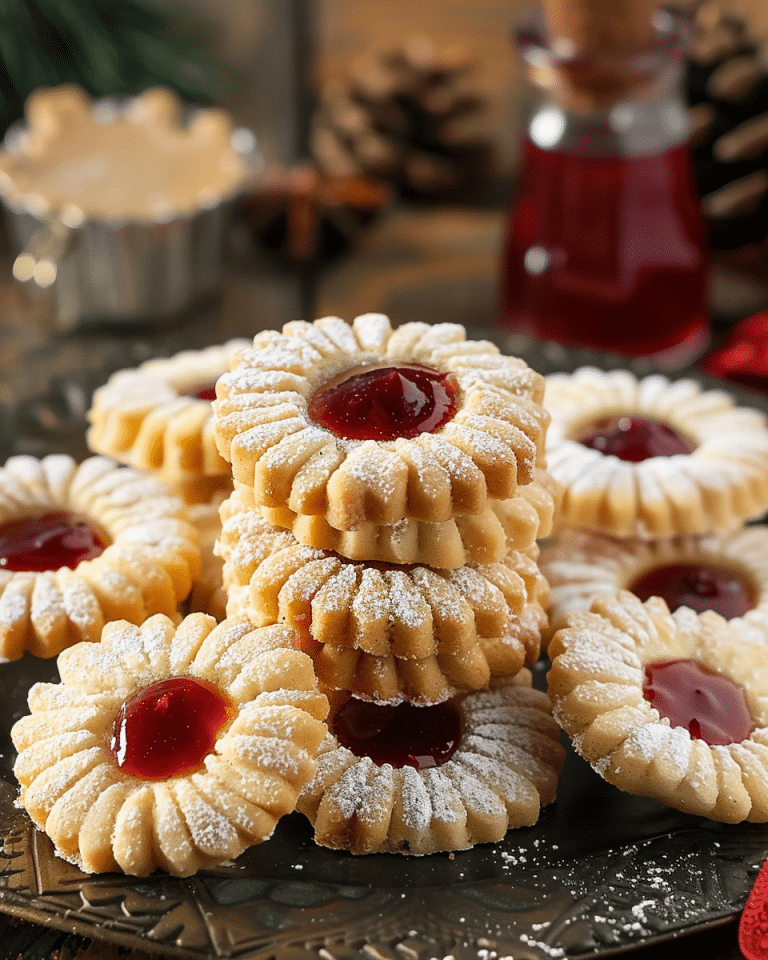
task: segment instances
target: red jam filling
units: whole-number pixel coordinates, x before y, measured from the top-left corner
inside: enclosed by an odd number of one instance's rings
[[[212,752],[218,735],[231,718],[233,707],[228,697],[214,684],[193,678],[175,677],[154,684],[136,693],[123,703],[114,722],[110,747],[119,768],[127,774],[146,780],[161,780],[194,772],[201,767],[206,756]]]
[[[637,463],[654,457],[682,454],[690,454],[695,448],[673,428],[659,421],[650,418],[631,416],[620,416],[597,420],[586,431],[575,438],[582,445],[619,458],[625,461]]]
[[[458,388],[452,375],[426,367],[412,366],[390,366],[365,369],[324,385],[311,398],[308,409],[309,416],[314,422],[341,437],[359,440],[390,440],[415,437],[421,433],[434,432],[451,420],[456,413]]]
[[[436,705],[421,707],[406,703],[383,706],[351,697],[336,714],[332,722],[332,730],[339,742],[357,756],[367,756],[380,766],[387,763],[396,768],[407,766],[426,769],[441,765],[449,760],[458,746],[461,734],[460,714],[456,705],[449,701]]]
[[[743,616],[748,611],[754,608],[754,595],[749,581],[736,570],[702,563],[680,563],[663,565],[651,569],[637,578],[628,589],[643,601],[652,596],[663,597],[672,612],[683,605],[700,613],[710,609],[727,619]]]
[[[109,544],[109,540],[86,518],[69,511],[48,511],[0,523],[0,568],[15,572],[24,571],[40,572],[54,570],[64,567],[75,569],[79,563],[99,556]]]
[[[211,384],[207,384],[195,389],[188,391],[185,395],[201,400],[212,402],[216,399],[216,387],[215,382]]]
[[[693,738],[701,739],[711,746],[740,742],[749,737],[755,726],[748,708],[744,688],[730,679],[708,670],[695,660],[682,659],[646,665],[643,695],[674,727],[685,727]]]

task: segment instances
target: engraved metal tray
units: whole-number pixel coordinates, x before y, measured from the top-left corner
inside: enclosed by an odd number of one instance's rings
[[[34,681],[56,679],[55,663],[30,657],[0,667],[0,911],[35,923],[130,947],[191,959],[229,957],[239,960],[342,960],[346,958],[425,960],[436,957],[477,960],[606,957],[732,920],[742,908],[759,867],[768,852],[768,825],[727,826],[676,812],[655,801],[631,796],[608,785],[570,751],[556,801],[534,827],[510,831],[503,842],[463,852],[411,858],[386,854],[358,857],[316,847],[309,822],[296,813],[281,820],[273,837],[229,865],[182,880],[159,873],[143,880],[116,875],[89,876],[55,857],[50,843],[13,804],[16,795],[9,727],[26,711],[26,691]],[[606,360],[571,351],[567,364],[559,354],[535,355],[528,361],[542,371]],[[53,405],[76,439],[81,411],[74,410],[67,421],[66,400],[59,395]],[[546,666],[536,668],[536,684],[544,684]]]

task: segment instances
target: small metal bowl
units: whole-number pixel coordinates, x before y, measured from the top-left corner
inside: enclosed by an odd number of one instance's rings
[[[237,188],[190,212],[157,219],[105,219],[84,217],[78,210],[61,209],[42,215],[27,204],[0,195],[15,256],[13,275],[30,294],[35,311],[46,325],[61,331],[91,322],[159,325],[181,314],[201,299],[215,293],[221,287],[225,233],[233,208],[264,167],[254,134],[245,128],[234,128],[229,143],[243,161],[244,176]],[[133,97],[95,99],[92,108],[100,117],[118,117],[136,101]],[[24,152],[26,123],[13,124],[4,137],[4,150],[18,155]],[[197,111],[185,109],[182,124],[188,124]]]

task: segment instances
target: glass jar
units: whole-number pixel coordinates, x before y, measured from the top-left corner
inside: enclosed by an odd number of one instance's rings
[[[680,368],[700,356],[710,339],[707,306],[708,256],[705,230],[688,147],[688,115],[681,90],[686,20],[682,16],[659,10],[654,18],[654,46],[635,53],[583,54],[550,42],[542,15],[534,12],[519,23],[515,39],[536,97],[527,120],[516,199],[512,207],[501,267],[500,321],[507,330],[562,344],[648,357],[661,366]]]

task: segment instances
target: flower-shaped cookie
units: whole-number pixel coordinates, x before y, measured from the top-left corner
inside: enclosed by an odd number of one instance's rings
[[[91,457],[78,465],[69,455],[50,455],[40,459],[22,455],[11,457],[0,470],[0,659],[18,660],[26,651],[47,658],[81,640],[97,641],[105,622],[122,619],[138,624],[154,612],[175,616],[178,603],[185,599],[200,570],[199,534],[189,520],[183,503],[161,482],[132,468],[120,467],[106,457]]]
[[[451,718],[449,704],[432,707],[364,707],[366,722],[374,720],[371,711],[406,710],[412,713],[395,721],[397,730],[404,733],[392,747],[384,746],[381,758],[355,754],[331,732],[321,746],[316,775],[300,795],[297,808],[313,822],[317,844],[358,854],[385,852],[418,854],[467,849],[477,844],[501,840],[508,829],[535,824],[541,808],[553,801],[565,757],[547,695],[526,685],[518,684],[464,696]],[[423,753],[441,747],[441,761],[431,766],[413,766],[412,743],[416,726],[437,742],[417,745]],[[345,707],[340,708],[331,722],[338,724]],[[423,712],[424,720],[413,719]],[[429,711],[438,711],[429,719]]]
[[[326,732],[327,699],[318,691],[310,659],[297,649],[295,634],[286,627],[273,626],[256,630],[244,616],[219,623],[205,614],[191,614],[177,627],[164,615],[155,615],[138,627],[123,622],[107,624],[100,644],[78,644],[59,655],[60,684],[36,683],[28,694],[31,713],[15,723],[10,734],[19,753],[13,769],[21,785],[19,803],[54,843],[57,854],[89,872],[117,871],[142,877],[159,868],[180,877],[234,858],[249,846],[270,837],[278,818],[294,808],[298,792],[314,775],[316,751]]]
[[[741,620],[768,635],[768,526],[752,525],[730,533],[652,541],[618,539],[577,531],[565,531],[555,542],[542,548],[539,565],[551,588],[549,616],[551,633],[564,626],[569,612],[588,610],[597,596],[612,596],[622,590],[628,590],[644,600],[653,595],[662,596],[672,610],[683,604],[699,612],[711,608],[729,620]]]
[[[691,534],[695,535],[736,528],[746,520],[758,517],[768,509],[768,428],[765,415],[756,409],[736,406],[731,395],[721,390],[705,390],[692,378],[673,381],[659,374],[639,378],[625,370],[604,371],[586,366],[571,374],[555,373],[546,378],[545,405],[553,418],[546,438],[548,469],[564,488],[561,525],[624,537],[656,538]]]
[[[406,564],[416,563],[444,569],[455,569],[469,563],[488,563],[500,561],[509,550],[526,550],[551,533],[555,523],[562,491],[560,485],[543,469],[535,468],[533,481],[519,488],[514,496],[506,500],[490,500],[486,509],[478,514],[460,514],[446,521],[434,523],[407,518],[391,525],[379,525],[366,521],[353,530],[338,530],[329,523],[325,516],[296,514],[286,507],[260,508],[261,515],[271,524],[291,531],[296,539],[304,545],[332,551],[355,561]],[[250,510],[258,510],[251,488],[235,482],[235,487]]]
[[[365,313],[349,324],[335,317],[286,324],[281,332],[265,331],[256,335],[251,349],[240,352],[231,372],[218,380],[215,435],[222,456],[231,463],[234,480],[252,487],[257,506],[287,509],[297,515],[323,516],[331,527],[347,532],[365,524],[392,525],[406,519],[442,523],[459,513],[478,514],[487,509],[488,498],[507,499],[530,480],[541,457],[548,417],[541,405],[543,379],[519,359],[504,356],[490,342],[468,341],[463,326],[448,324],[407,323],[393,331],[387,316]]]
[[[234,510],[236,495],[222,507],[223,521],[218,550],[224,558],[229,613],[245,611],[256,625],[285,622],[299,630],[313,658],[320,681],[328,688],[345,690],[377,701],[437,703],[460,691],[486,688],[491,676],[513,676],[538,658],[542,629],[547,623],[544,608],[548,587],[536,564],[537,547],[527,554],[510,552],[502,562],[444,572],[424,566],[371,565],[352,562],[332,553],[302,546],[288,533],[272,527],[253,512]]]
[[[711,610],[699,614],[683,606],[671,614],[663,599],[655,597],[643,602],[629,592],[595,600],[591,612],[570,614],[568,625],[557,632],[548,647],[552,662],[547,681],[555,717],[571,738],[576,750],[609,782],[630,793],[657,798],[675,809],[724,822],[768,822],[768,643],[743,624],[730,623]]]
[[[167,358],[151,359],[134,368],[116,371],[105,384],[94,391],[91,407],[87,414],[90,425],[86,437],[89,449],[140,469],[158,473],[169,482],[183,484],[185,496],[196,501],[207,499],[212,487],[230,479],[230,467],[220,456],[214,439],[212,402],[217,378],[227,370],[234,355],[251,344],[249,340],[238,339],[200,350],[186,350]]]

